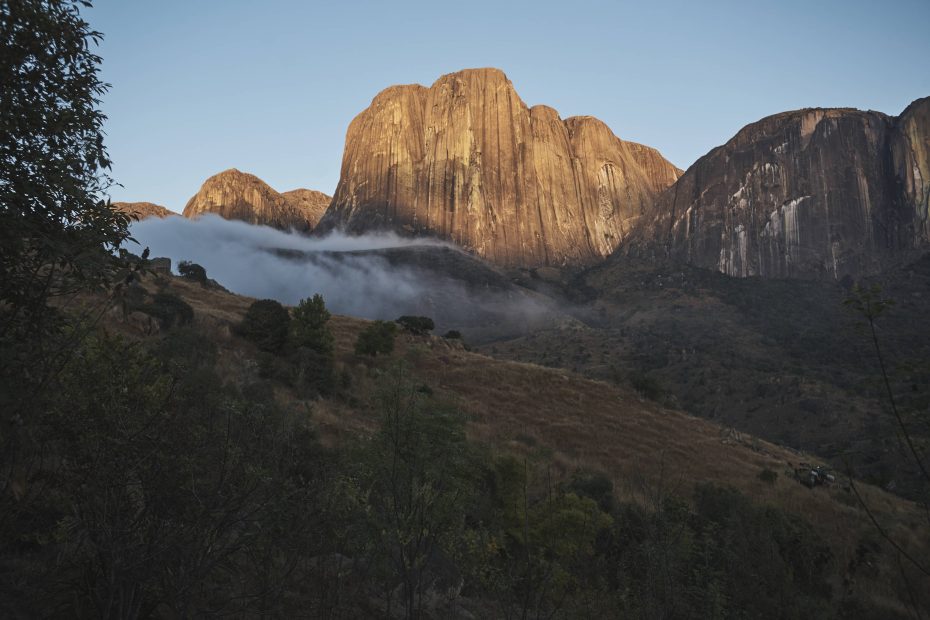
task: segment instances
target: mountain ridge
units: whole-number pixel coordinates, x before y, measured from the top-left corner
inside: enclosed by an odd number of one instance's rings
[[[212,213],[227,219],[240,220],[252,224],[266,225],[284,230],[293,229],[299,232],[309,232],[315,226],[322,214],[321,204],[328,204],[328,196],[320,192],[302,188],[279,193],[257,176],[231,167],[208,178],[194,196],[187,203],[181,215],[190,219],[196,219],[205,214]]]
[[[927,212],[930,190],[930,97],[914,101],[898,116],[849,108],[807,108],[773,114],[741,128],[730,140],[698,159],[673,185],[659,196],[633,235],[629,236],[618,252],[641,257],[662,257],[736,276],[821,278],[838,279],[873,274],[918,256],[930,242]]]

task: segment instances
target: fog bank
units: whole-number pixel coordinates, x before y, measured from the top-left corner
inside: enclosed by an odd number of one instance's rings
[[[138,254],[147,246],[153,256],[171,257],[174,270],[182,259],[203,265],[209,277],[236,293],[257,298],[272,298],[289,305],[320,292],[333,313],[373,319],[393,319],[403,314],[425,314],[435,319],[438,329],[457,329],[487,339],[551,322],[558,313],[549,302],[513,285],[494,269],[439,240],[401,237],[391,233],[348,236],[337,232],[321,239],[208,215],[194,221],[182,217],[150,218],[131,224],[131,233],[140,245],[130,244],[126,248]]]

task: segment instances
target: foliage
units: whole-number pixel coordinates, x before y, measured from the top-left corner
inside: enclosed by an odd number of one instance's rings
[[[144,303],[138,306],[138,310],[147,314],[157,319],[162,328],[170,328],[176,325],[187,325],[193,320],[194,312],[191,306],[175,294],[169,293],[156,293],[150,303]]]
[[[376,356],[380,354],[389,354],[393,351],[396,332],[396,323],[384,321],[375,321],[359,333],[354,350],[357,355],[365,355]]]
[[[396,577],[400,579],[402,604],[407,618],[422,617],[425,589],[436,587],[437,580],[454,582],[457,572],[450,565],[465,534],[464,513],[474,491],[462,416],[428,399],[403,365],[391,367],[379,383],[378,394],[381,416],[380,428],[363,453],[355,478],[360,494],[366,501],[366,529],[361,542],[368,557],[376,563],[378,577],[390,602]]]
[[[445,333],[443,337],[446,339],[457,339],[461,340],[462,336],[461,332],[457,330],[450,330]]]
[[[633,387],[642,397],[652,400],[660,400],[664,397],[666,393],[660,382],[651,376],[641,372],[636,372],[630,375],[630,380]]]
[[[178,265],[178,273],[184,278],[204,284],[207,284],[207,274],[205,268],[198,264],[188,261],[181,261]]]
[[[435,328],[434,322],[431,318],[423,316],[417,316],[405,315],[398,318],[395,322],[401,325],[405,330],[418,335],[423,335],[427,334]]]
[[[333,347],[333,336],[328,326],[328,322],[331,316],[325,305],[324,298],[320,294],[316,294],[311,298],[302,299],[292,311],[291,334],[291,342],[298,347],[305,347],[324,355],[332,355]]]
[[[128,217],[111,208],[104,195],[111,182],[104,172],[111,164],[103,144],[103,115],[98,106],[107,86],[98,79],[99,59],[91,50],[102,38],[82,19],[79,8],[90,4],[73,0],[20,0],[0,3],[0,231],[0,389],[3,418],[31,415],[42,406],[38,396],[74,345],[49,349],[54,334],[66,329],[62,316],[48,301],[84,287],[100,287],[109,283],[117,267],[115,250],[128,238]]]
[[[263,351],[274,353],[280,352],[287,343],[290,325],[290,314],[279,302],[269,299],[264,299],[252,303],[248,309],[244,318],[237,328],[237,333],[243,337],[253,342]]]
[[[766,468],[759,472],[758,477],[762,481],[768,484],[774,485],[778,477],[778,473],[770,469]]]
[[[194,330],[173,330],[154,350],[108,337],[90,338],[60,376],[55,396],[35,432],[42,451],[54,450],[57,459],[35,462],[18,482],[24,490],[19,502],[2,505],[4,561],[18,556],[19,579],[5,587],[0,612],[19,608],[20,614],[45,616],[51,609],[64,616],[146,617],[270,613],[283,602],[281,588],[294,588],[294,554],[306,553],[313,508],[314,448],[311,435],[260,393],[258,401],[223,386],[211,368],[216,356]],[[48,553],[57,558],[54,562],[43,561]]]
[[[20,0],[0,6],[0,69],[4,86],[0,94],[0,217],[0,299],[18,309],[33,312],[43,305],[50,291],[50,271],[80,282],[98,282],[108,271],[109,258],[103,250],[115,250],[127,236],[128,219],[111,208],[102,198],[111,181],[100,171],[109,168],[110,161],[102,142],[104,116],[97,107],[108,86],[98,80],[99,57],[89,50],[102,39],[80,16],[79,7],[86,3],[64,0]]]

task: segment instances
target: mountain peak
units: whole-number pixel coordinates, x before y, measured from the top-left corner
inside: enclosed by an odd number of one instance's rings
[[[387,228],[409,233],[434,235],[449,239],[494,262],[514,266],[588,264],[611,253],[655,195],[676,179],[679,171],[654,151],[651,159],[615,136],[605,124],[592,117],[561,120],[556,110],[546,106],[526,107],[501,69],[475,68],[444,74],[428,88],[415,85],[385,88],[352,122],[347,133],[341,176],[331,207],[321,221],[319,229],[345,228],[351,232]]]
[[[227,219],[244,221],[253,224],[266,225],[285,230],[292,229],[302,232],[308,232],[315,226],[329,202],[329,197],[322,193],[304,189],[293,190],[284,194],[279,193],[258,177],[231,167],[208,178],[197,193],[187,203],[183,212],[184,217],[195,219],[205,214],[215,214]]]

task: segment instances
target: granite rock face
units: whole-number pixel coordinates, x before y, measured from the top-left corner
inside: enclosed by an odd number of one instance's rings
[[[297,189],[282,195],[256,176],[232,168],[207,179],[198,192],[188,202],[183,211],[185,217],[195,219],[205,214],[215,214],[227,219],[244,221],[251,224],[266,225],[285,230],[293,229],[299,232],[309,232],[319,219],[321,211],[320,204],[329,199],[323,194],[311,190]]]
[[[930,184],[928,149],[930,99],[917,101],[899,118],[851,109],[808,109],[773,115],[744,128],[728,142],[702,157],[659,197],[651,211],[620,251],[630,254],[664,256],[734,276],[791,277],[836,279],[873,273],[916,254],[928,241],[927,209]]]
[[[339,184],[331,205],[318,226],[318,232],[341,228],[353,233],[376,229],[392,229],[413,234],[429,234],[448,239],[497,264],[512,266],[591,264],[612,253],[653,199],[682,173],[653,149],[618,139],[605,124],[589,116],[562,120],[554,109],[544,106],[526,107],[503,72],[495,69],[471,69],[442,76],[429,89],[419,85],[395,86],[382,91],[349,125]]]
[[[311,229],[316,226],[328,207],[331,201],[331,197],[320,191],[301,188],[284,192],[281,194],[289,203],[298,208],[309,225]]]
[[[892,135],[891,147],[892,163],[900,199],[911,212],[914,238],[919,242],[930,240],[930,97],[925,97],[914,102],[896,119],[895,130]]]
[[[141,220],[151,217],[164,218],[170,216],[174,216],[178,214],[160,205],[148,202],[113,202],[111,206],[117,210],[131,216],[136,220]]]

